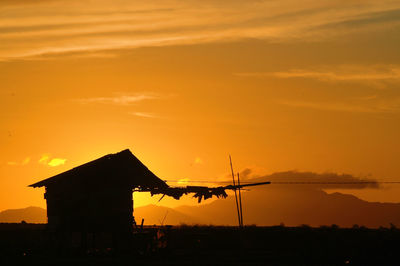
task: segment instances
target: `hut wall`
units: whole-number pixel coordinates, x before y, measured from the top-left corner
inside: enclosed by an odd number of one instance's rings
[[[132,190],[125,187],[111,187],[107,186],[85,187],[61,185],[46,187],[45,197],[47,202],[47,211],[49,228],[56,230],[90,232],[106,232],[131,231],[133,223],[133,205]]]

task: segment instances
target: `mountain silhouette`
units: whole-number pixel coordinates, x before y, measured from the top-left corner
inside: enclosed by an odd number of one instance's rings
[[[289,226],[296,226],[304,224],[312,226],[330,225],[335,224],[344,227],[351,227],[356,224],[374,228],[382,226],[387,227],[391,224],[400,225],[400,204],[396,203],[379,203],[363,201],[352,195],[337,193],[329,194],[321,190],[305,189],[258,189],[253,191],[244,193],[242,197],[243,204],[244,224],[269,225],[277,225],[283,223]],[[207,224],[236,225],[237,219],[234,198],[231,197],[226,200],[215,201],[207,205],[197,206],[182,206],[175,209],[185,214],[204,218],[203,222]]]
[[[288,226],[296,226],[304,224],[312,226],[330,225],[334,224],[344,227],[351,227],[356,224],[362,226],[376,228],[381,226],[388,227],[392,224],[400,226],[400,203],[389,203],[367,202],[352,195],[337,193],[329,194],[319,189],[312,188],[292,187],[271,188],[267,187],[255,189],[242,194],[244,220],[244,224],[269,225],[277,225],[283,223]],[[210,203],[198,206],[181,206],[173,209],[161,206],[151,205],[135,208],[134,215],[138,225],[144,217],[144,224],[149,225],[167,224],[172,225],[189,224],[237,225],[237,217],[234,197],[228,197],[227,199],[217,200]],[[31,223],[46,223],[46,210],[38,207],[29,207],[24,209],[8,210],[0,212],[0,222],[20,222],[24,220]]]
[[[18,222],[24,221],[28,223],[46,223],[47,221],[47,216],[46,211],[45,209],[38,207],[34,207],[33,206],[29,207],[20,209],[11,209],[0,212],[0,222],[5,223],[20,223]]]
[[[146,205],[148,206],[139,207],[134,209],[134,216],[137,223],[140,224],[142,217],[144,220],[144,224],[149,225],[161,225],[159,224],[168,225],[191,224],[204,224],[203,219],[195,215],[187,214],[189,213],[184,213],[178,210],[166,207],[153,205]]]

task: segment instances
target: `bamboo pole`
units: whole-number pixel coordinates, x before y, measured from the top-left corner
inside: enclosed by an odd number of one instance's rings
[[[230,154],[229,156],[230,164],[232,176],[233,182],[234,190],[236,205],[237,212],[238,218],[239,228],[241,225],[241,220],[239,210],[239,208],[237,194],[235,186],[236,186],[235,177],[233,169],[232,160]]]
[[[242,204],[241,194],[240,181],[240,177],[238,172],[237,174],[238,182],[239,190],[238,188],[239,192],[239,201],[240,217],[240,225],[242,228],[244,224],[243,223],[243,219]]]

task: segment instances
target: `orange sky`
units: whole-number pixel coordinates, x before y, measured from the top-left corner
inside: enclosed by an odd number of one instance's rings
[[[249,168],[260,175],[289,170],[343,173],[389,181],[400,180],[400,52],[400,3],[396,1],[325,1],[307,0],[300,4],[293,0],[271,1],[151,1],[101,0],[65,1],[59,0],[27,1],[19,0],[0,3],[0,210],[30,206],[45,206],[42,190],[25,187],[30,184],[104,155],[128,148],[146,165],[162,179],[171,180],[182,179],[212,181],[224,179],[229,172],[228,153],[232,154],[236,170]],[[390,186],[383,189],[351,190],[353,194],[371,201],[400,201],[400,187]],[[196,203],[188,199],[178,202],[167,198],[160,203],[171,206]],[[153,201],[146,195],[135,195],[136,207]]]

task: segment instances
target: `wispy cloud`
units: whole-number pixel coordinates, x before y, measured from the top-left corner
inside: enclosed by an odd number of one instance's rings
[[[196,157],[194,161],[194,164],[203,164],[203,159],[199,157]]]
[[[126,106],[126,107],[137,104],[144,101],[151,100],[159,99],[164,98],[160,95],[155,93],[137,93],[131,94],[133,93],[124,94],[120,93],[114,96],[104,97],[96,97],[88,98],[74,99],[74,101],[83,104],[102,104],[113,105]],[[128,114],[138,117],[142,118],[146,118],[153,119],[161,117],[153,113],[145,112],[139,112],[133,111],[135,112],[128,112]]]
[[[12,161],[7,162],[8,165],[13,166],[20,166],[27,165],[31,160],[31,158],[30,157],[26,157],[25,159],[20,162]]]
[[[400,111],[400,100],[395,100],[391,102],[380,102],[372,104],[368,103],[332,102],[319,102],[291,100],[277,100],[276,102],[279,104],[295,108],[303,108],[319,110],[324,111],[351,112],[358,113],[391,113]]]
[[[100,51],[123,49],[130,49],[147,46],[158,46],[221,42],[250,38],[262,39],[277,42],[289,42],[295,40],[312,41],[360,31],[378,31],[400,23],[400,2],[391,0],[371,1],[326,1],[308,0],[300,3],[294,0],[270,1],[249,0],[245,1],[188,1],[172,0],[166,1],[154,0],[150,1],[98,0],[95,7],[87,0],[80,1],[53,1],[34,4],[30,1],[19,1],[20,5],[8,5],[13,1],[6,1],[1,8],[5,11],[0,19],[0,60],[10,60],[71,53],[87,53],[100,52],[96,55],[106,55]]]
[[[41,164],[53,167],[59,166],[65,164],[66,160],[67,159],[59,158],[51,158],[49,154],[43,154],[39,160],[37,161]]]
[[[158,118],[160,117],[152,113],[138,112],[132,112],[129,114],[133,114],[132,115],[144,118]]]
[[[119,95],[108,97],[100,97],[86,98],[78,99],[74,100],[76,101],[83,104],[89,104],[93,103],[104,104],[125,105],[129,105],[137,103],[142,101],[154,99],[158,99],[160,97],[159,96],[155,94],[145,93],[143,94],[131,94]],[[139,114],[146,114],[144,113],[136,113]]]
[[[59,166],[65,164],[66,160],[67,159],[56,158],[52,158],[54,159],[51,159],[48,163],[49,166],[54,167]]]
[[[24,159],[21,164],[24,165],[28,164],[30,161],[31,160],[30,157],[28,157]]]
[[[47,163],[50,158],[50,156],[46,154],[42,155],[40,159],[37,161],[41,164],[47,164]]]
[[[190,166],[198,166],[204,164],[204,160],[200,157],[197,156],[197,158],[196,156],[190,164]]]
[[[355,82],[387,81],[393,81],[400,82],[400,66],[396,65],[374,65],[370,66],[350,65],[342,65],[340,66],[332,66],[328,67],[324,66],[319,67],[320,70],[314,69],[297,69],[279,72],[263,72],[243,73],[239,73],[235,75],[246,77],[273,77],[286,79],[291,78],[300,78],[315,79],[323,81],[340,82],[350,81]]]

